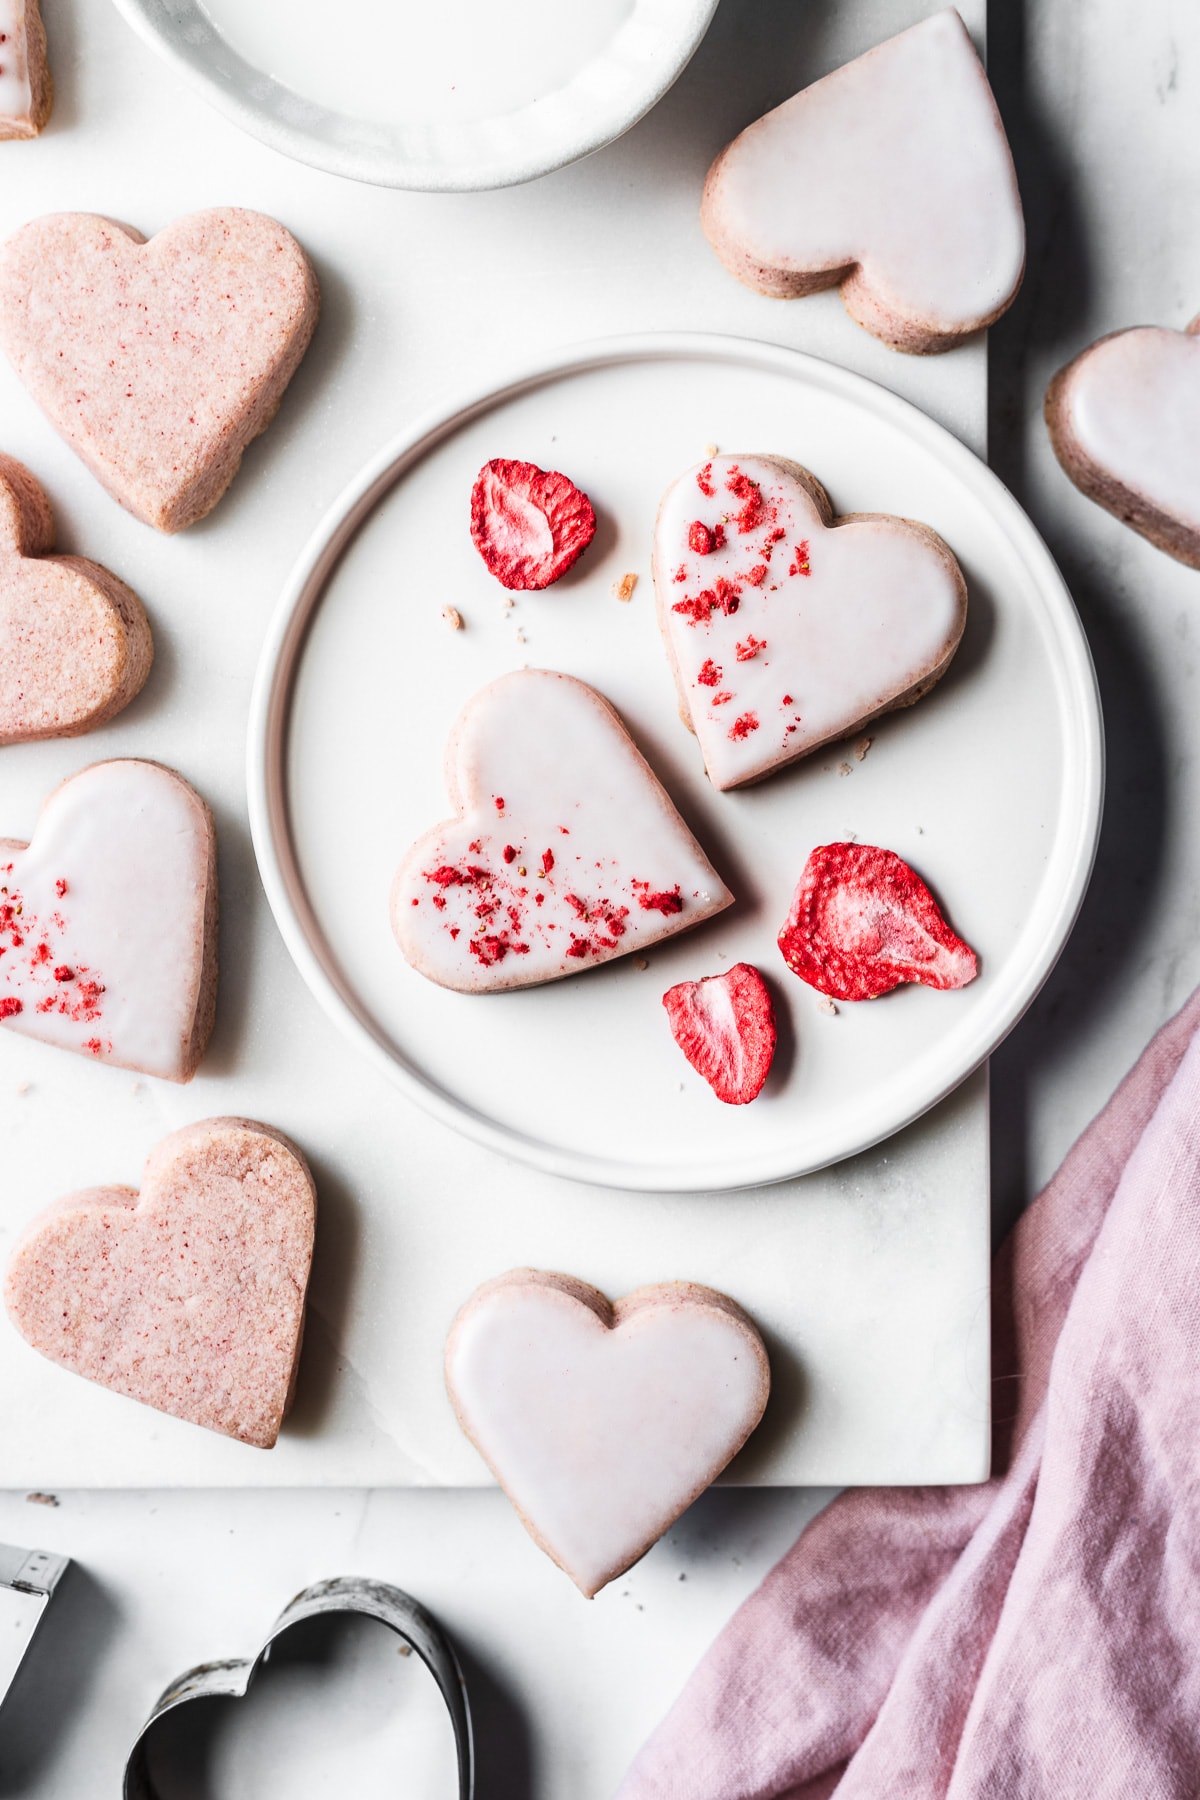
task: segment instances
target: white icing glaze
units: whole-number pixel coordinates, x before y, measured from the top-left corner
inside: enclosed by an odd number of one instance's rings
[[[42,1040],[166,1078],[180,1079],[193,1026],[202,953],[209,836],[206,811],[183,779],[150,762],[122,760],[93,765],[63,783],[46,800],[29,846],[0,843],[0,1014],[19,1001],[22,1010],[2,1018],[7,1027]]]
[[[543,1548],[589,1596],[632,1564],[728,1462],[761,1417],[769,1377],[764,1350],[751,1327],[719,1306],[720,1297],[684,1284],[641,1291],[618,1304],[612,1328],[584,1301],[533,1271],[519,1271],[479,1291],[459,1315],[447,1346],[447,1383],[461,1423]]]
[[[1077,361],[1066,388],[1069,426],[1082,452],[1104,472],[1189,529],[1200,533],[1200,335],[1147,327],[1123,331],[1094,345]]]
[[[1008,144],[985,75],[958,14],[950,8],[925,20],[815,83],[749,127],[726,152],[707,204],[705,227],[766,268],[813,274],[860,265],[864,279],[891,311],[951,331],[968,330],[1006,305],[1019,282],[1024,260],[1023,218]]]
[[[752,780],[834,738],[882,710],[946,659],[962,630],[962,598],[954,567],[923,531],[902,520],[879,517],[827,527],[809,490],[767,457],[725,455],[682,475],[664,497],[655,531],[654,564],[660,621],[710,778],[722,790]],[[697,522],[725,540],[706,554],[697,553],[688,539]],[[757,485],[761,504],[739,478]]]
[[[456,724],[447,749],[447,788],[460,816],[435,827],[406,854],[392,888],[392,923],[400,947],[413,967],[444,986],[467,991],[527,986],[573,974],[686,929],[731,904],[731,897],[605,699],[586,684],[560,673],[527,669],[502,677],[472,697]]]
[[[26,10],[25,0],[0,0],[0,122],[27,124],[32,120],[32,92],[29,78],[25,20]]]

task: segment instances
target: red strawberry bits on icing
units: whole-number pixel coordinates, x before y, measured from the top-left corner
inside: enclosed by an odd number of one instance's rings
[[[862,1000],[881,996],[902,983],[913,982],[944,990],[966,986],[977,974],[977,956],[949,927],[926,885],[900,857],[890,850],[854,843],[835,843],[816,848],[808,859],[778,943],[788,967],[817,990],[841,1001]]]
[[[760,973],[751,965],[739,962],[723,974],[680,984],[668,990],[663,997],[672,1033],[691,1065],[702,1075],[722,1102],[735,1105],[747,1104],[758,1096],[766,1080],[776,1046],[776,1028],[772,998]]]
[[[571,567],[595,535],[596,518],[588,497],[562,473],[540,469],[530,462],[508,459],[492,459],[480,470],[471,494],[471,537],[493,576],[509,590],[539,590],[555,582]]]

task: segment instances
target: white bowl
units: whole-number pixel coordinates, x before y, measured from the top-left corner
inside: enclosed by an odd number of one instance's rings
[[[432,191],[488,189],[522,183],[580,158],[616,139],[647,113],[676,80],[706,33],[718,0],[510,0],[503,9],[486,0],[439,0],[435,7],[384,0],[344,0],[333,10],[322,0],[144,0],[114,0],[129,24],[214,105],[252,135],[286,155],[329,172],[376,185]],[[332,16],[337,24],[331,42],[320,34]]]

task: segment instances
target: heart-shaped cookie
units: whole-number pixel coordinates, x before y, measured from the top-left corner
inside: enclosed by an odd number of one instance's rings
[[[150,628],[140,601],[124,583],[99,565],[78,557],[49,555],[54,541],[52,513],[45,494],[30,472],[14,459],[0,453],[0,745],[41,738],[79,735],[108,721],[141,690],[154,657]]]
[[[611,1305],[597,1289],[568,1276],[522,1268],[481,1286],[456,1316],[446,1347],[446,1383],[458,1420],[513,1503],[531,1536],[589,1598],[638,1560],[731,1461],[757,1425],[766,1406],[771,1372],[758,1330],[734,1302],[714,1290],[681,1281],[644,1287]]]
[[[656,525],[653,559],[658,616],[679,692],[682,717],[697,735],[711,782],[722,791],[754,781],[894,708],[912,704],[936,683],[954,655],[965,625],[966,587],[958,564],[943,540],[927,526],[887,515],[850,515],[835,524],[825,490],[802,466],[777,456],[724,456],[682,475],[665,494]]]
[[[1053,446],[1066,473],[1081,491],[1170,555],[1193,568],[1200,568],[1200,315],[1183,332],[1151,327],[1128,329],[1100,339],[1055,375],[1046,394],[1045,412]]]
[[[316,1195],[310,1171],[292,1144],[269,1127],[242,1119],[220,1118],[193,1124],[159,1142],[145,1164],[141,1193],[126,1187],[95,1188],[63,1198],[32,1222],[16,1243],[5,1280],[5,1304],[15,1327],[37,1351],[81,1376],[156,1409],[263,1448],[272,1447],[292,1398],[313,1244]]]
[[[189,1081],[211,1035],[216,999],[217,880],[215,831],[210,809],[182,777],[150,761],[120,760],[93,764],[58,786],[44,803],[30,844],[0,839],[0,1024],[62,1047],[174,1081]]]
[[[53,86],[46,56],[46,37],[38,0],[0,0],[0,140],[30,138],[38,135],[48,120],[53,103]]]
[[[394,934],[411,966],[438,984],[467,993],[525,987],[579,972],[687,929],[730,905],[733,900],[608,702],[590,686],[562,673],[529,669],[503,676],[476,694],[461,713],[446,749],[446,784],[457,815],[423,836],[404,857],[393,884],[391,912]]]
[[[203,517],[220,499],[238,469],[245,448],[270,422],[311,338],[320,305],[315,273],[301,246],[280,224],[256,213],[230,207],[188,215],[147,241],[130,228],[91,214],[51,214],[22,227],[0,250],[0,342],[18,374],[56,428],[114,497],[134,515],[164,532],[175,532]]]
[[[768,296],[799,297],[839,284],[847,310],[857,322],[897,350],[920,353],[944,351],[1001,315],[1015,298],[1024,268],[1024,223],[1011,153],[984,70],[958,13],[951,9],[934,15],[818,81],[748,127],[718,156],[707,176],[702,205],[702,227],[723,262],[738,279]]]

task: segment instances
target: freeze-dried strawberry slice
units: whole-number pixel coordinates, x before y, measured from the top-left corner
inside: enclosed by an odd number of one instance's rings
[[[755,1099],[766,1081],[776,1046],[776,1027],[771,996],[759,972],[750,964],[739,963],[720,975],[680,984],[665,992],[663,999],[674,1038],[692,1065],[711,1086],[718,1099],[728,1104],[743,1105]]]
[[[977,960],[973,951],[951,931],[923,880],[893,851],[845,841],[816,848],[809,857],[778,943],[787,965],[808,984],[833,998],[848,1001],[875,998],[908,981],[940,989],[959,988],[976,978]]]
[[[476,479],[471,496],[471,536],[492,574],[509,590],[541,590],[563,576],[590,542],[597,524],[589,498],[562,473],[542,470],[530,462],[496,458],[484,465]]]

